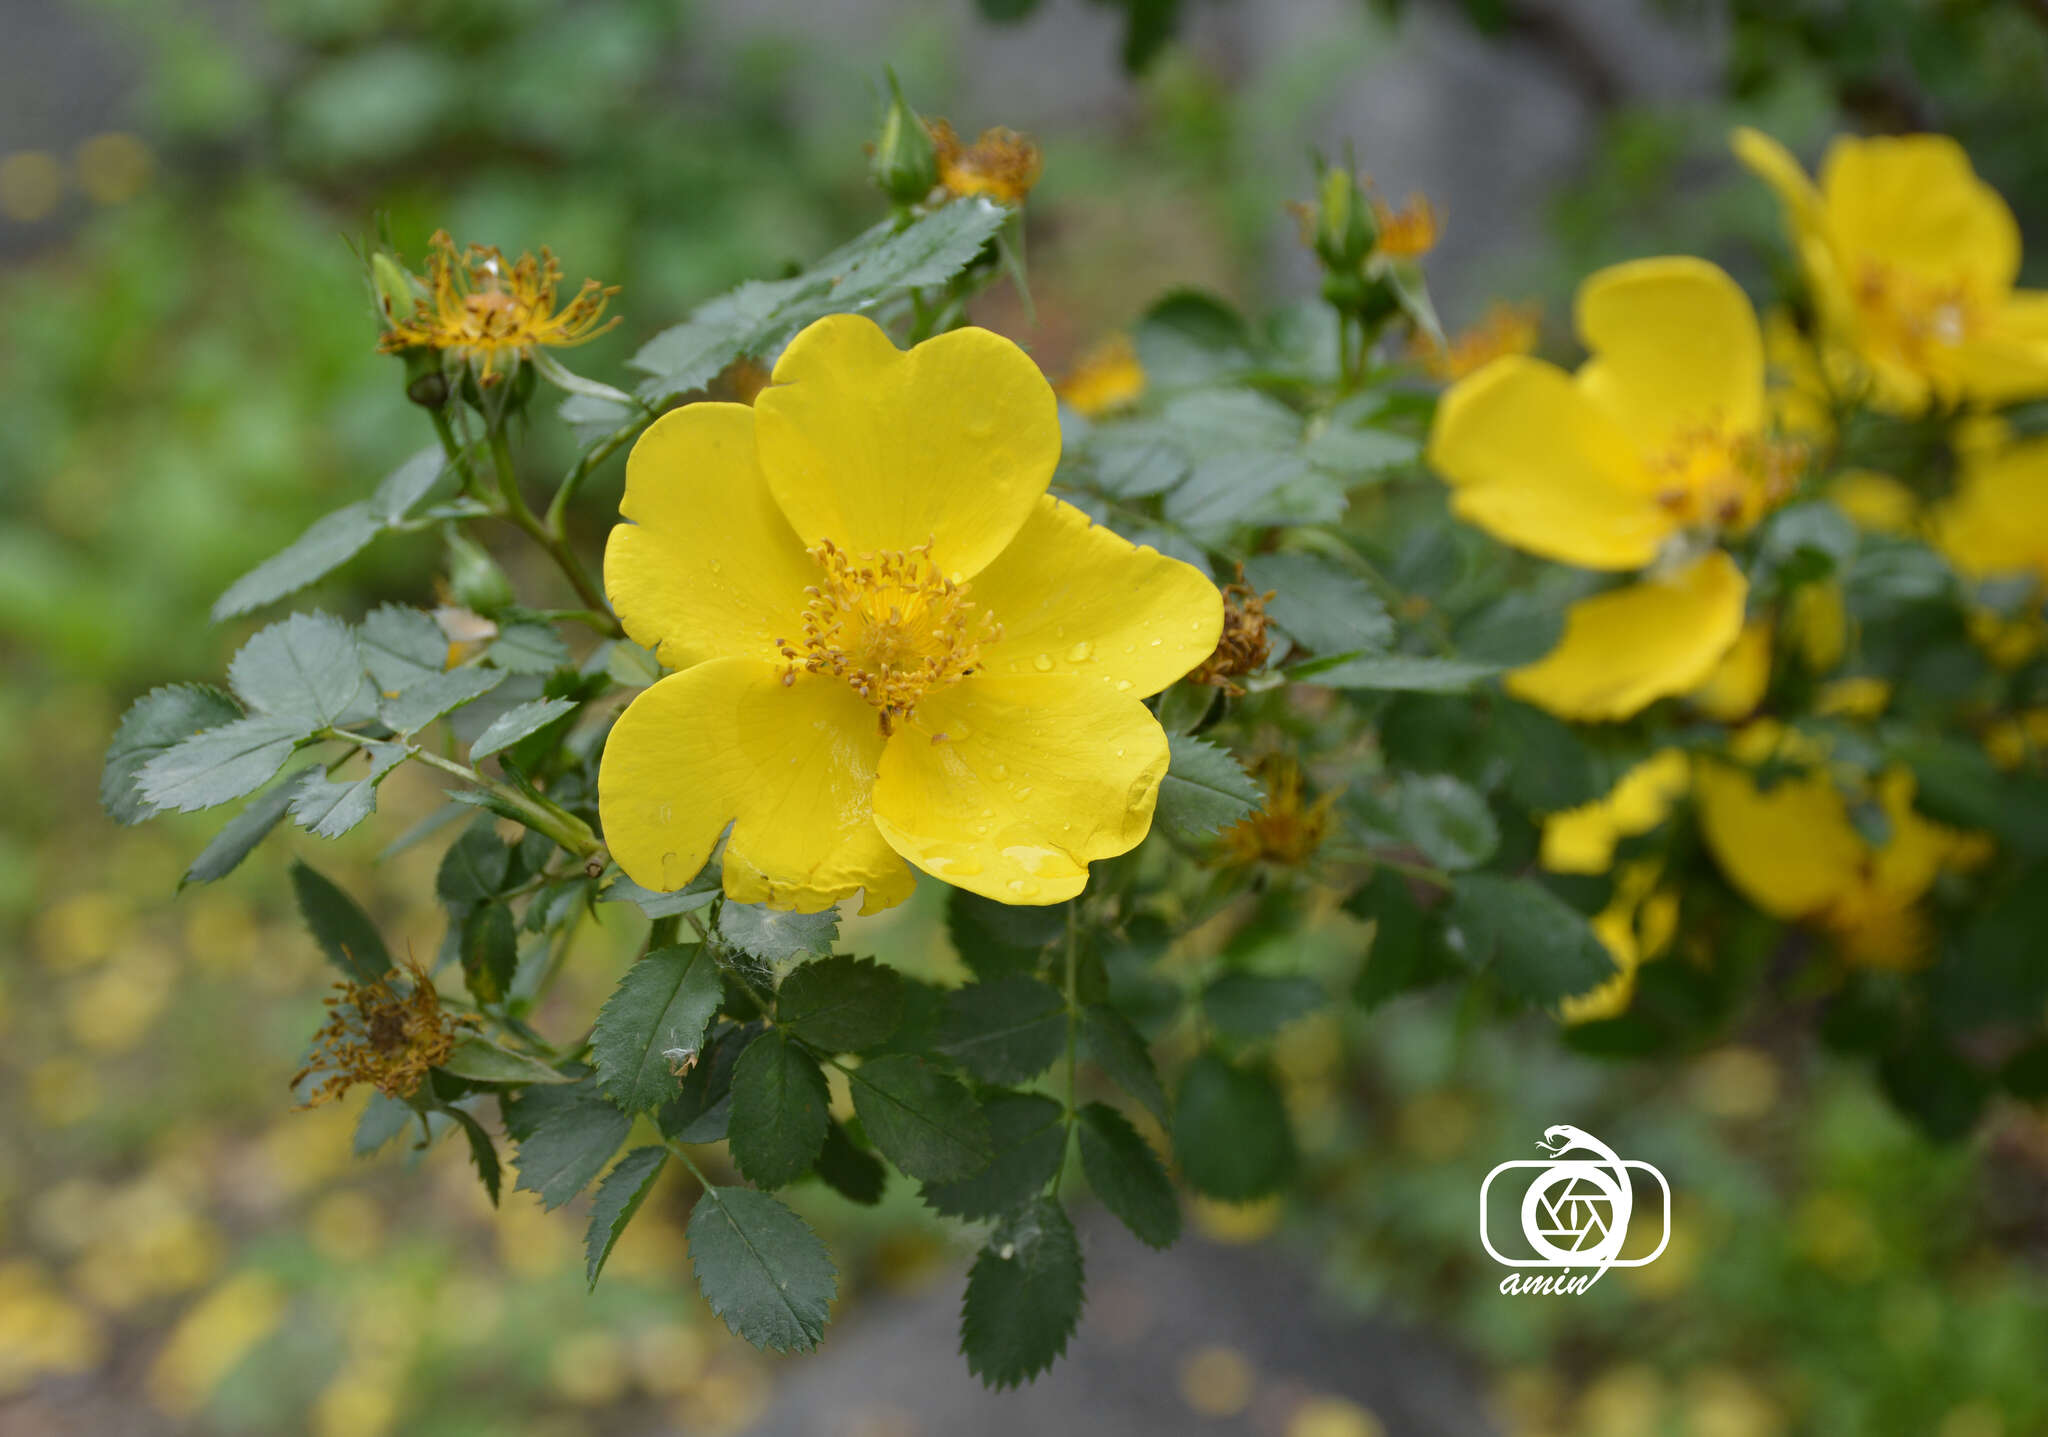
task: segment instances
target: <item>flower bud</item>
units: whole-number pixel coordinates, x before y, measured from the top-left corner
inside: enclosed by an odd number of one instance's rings
[[[923,121],[907,103],[892,70],[888,75],[890,95],[877,140],[872,147],[871,175],[880,189],[897,205],[911,205],[924,199],[936,184],[937,174],[934,145]]]
[[[513,605],[517,596],[509,580],[487,551],[479,544],[451,528],[447,533],[449,591],[457,602],[479,614],[490,617]]]
[[[1372,206],[1351,169],[1326,163],[1319,177],[1317,208],[1310,242],[1325,266],[1332,271],[1354,271],[1370,253],[1378,237]]]
[[[387,329],[412,317],[416,307],[416,296],[410,276],[389,253],[379,249],[370,256],[371,279],[378,301],[381,317]]]

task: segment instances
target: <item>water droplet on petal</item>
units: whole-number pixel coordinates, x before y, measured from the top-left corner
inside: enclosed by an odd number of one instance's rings
[[[1091,643],[1085,640],[1076,643],[1068,650],[1066,656],[1068,661],[1074,663],[1086,662],[1091,656],[1093,651]]]
[[[1121,692],[1127,692],[1133,688],[1133,683],[1126,679],[1118,679],[1114,686],[1116,691]]]
[[[1050,671],[1054,665],[1052,657],[1045,653],[1039,653],[1033,660],[1033,667],[1038,671],[1043,672]]]

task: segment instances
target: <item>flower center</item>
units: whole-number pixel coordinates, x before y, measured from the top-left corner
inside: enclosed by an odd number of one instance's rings
[[[931,542],[908,550],[851,557],[827,539],[809,551],[822,570],[820,582],[807,587],[802,644],[780,639],[778,648],[789,663],[783,682],[791,684],[799,670],[838,676],[878,710],[882,733],[892,733],[898,720],[909,717],[925,692],[966,678],[978,665],[980,646],[1001,637],[1001,625],[967,597],[967,586],[948,579],[931,560]]]
[[[1911,365],[1923,366],[1940,357],[1938,351],[1951,350],[1963,343],[1977,323],[1976,306],[1964,282],[1931,283],[1903,273],[1891,266],[1867,260],[1858,272],[1853,291],[1855,304],[1865,325],[1877,339]]]
[[[1804,445],[1751,434],[1729,434],[1716,424],[1681,430],[1667,449],[1650,457],[1649,468],[1657,481],[1656,500],[1685,525],[1744,529],[1790,495],[1805,460]]]

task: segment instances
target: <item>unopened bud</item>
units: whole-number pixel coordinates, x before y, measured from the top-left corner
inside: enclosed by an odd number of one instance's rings
[[[1321,261],[1332,271],[1354,271],[1372,251],[1377,238],[1377,229],[1371,205],[1352,170],[1333,164],[1325,164],[1319,178],[1317,210],[1311,243]]]
[[[936,183],[937,173],[934,145],[923,121],[907,102],[892,70],[887,74],[890,96],[872,152],[871,174],[878,187],[897,205],[909,205],[925,199]]]
[[[449,590],[457,602],[478,614],[489,617],[501,612],[516,601],[516,594],[509,580],[487,551],[479,544],[451,528],[447,534]]]
[[[371,280],[376,293],[383,324],[388,328],[413,315],[416,305],[416,297],[411,278],[389,253],[379,250],[372,253],[370,260]]]

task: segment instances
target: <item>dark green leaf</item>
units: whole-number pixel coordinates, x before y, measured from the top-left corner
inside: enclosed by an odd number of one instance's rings
[[[459,950],[466,988],[480,1005],[500,1004],[509,992],[518,963],[516,926],[510,908],[499,902],[484,902],[471,909],[462,919]]]
[[[479,817],[447,850],[437,872],[436,891],[442,902],[453,905],[470,905],[494,897],[505,889],[511,861],[511,850],[498,835],[495,825],[490,819]]]
[[[293,862],[291,879],[301,915],[329,961],[348,978],[359,983],[375,983],[393,966],[387,949],[371,920],[342,890],[302,861]]]
[[[1483,795],[1449,774],[1411,774],[1400,785],[1396,807],[1404,835],[1435,865],[1453,871],[1477,867],[1491,857],[1499,843],[1499,828]]]
[[[311,767],[295,771],[252,800],[217,833],[188,868],[180,881],[180,887],[193,883],[213,882],[234,870],[261,842],[283,817],[300,783],[315,771]]]
[[[1328,666],[1307,665],[1289,671],[1290,679],[1325,687],[1371,691],[1446,693],[1466,693],[1499,672],[1499,666],[1463,660],[1399,654],[1356,656]]]
[[[920,1188],[923,1201],[941,1215],[969,1220],[992,1218],[1044,1189],[1060,1166],[1066,1145],[1066,1129],[1061,1104],[1041,1094],[1005,1092],[984,1093],[982,1103],[995,1153],[990,1163],[970,1176],[943,1182],[927,1182]]]
[[[535,700],[514,706],[495,718],[470,746],[470,758],[473,764],[534,733],[577,708],[577,701],[565,698]]]
[[[444,1110],[463,1128],[473,1163],[493,1207],[499,1204],[501,1181],[501,1164],[493,1140],[476,1118],[463,1109],[452,1107]]]
[[[1184,1074],[1177,1102],[1173,1136],[1175,1153],[1185,1180],[1199,1192],[1225,1201],[1243,1202],[1278,1191],[1292,1175],[1297,1157],[1282,1095],[1264,1067],[1235,1067],[1213,1051],[1196,1057]]]
[[[254,714],[200,733],[148,759],[141,769],[137,782],[144,816],[160,809],[188,812],[215,806],[254,792],[276,775],[309,731],[299,720]]]
[[[217,622],[253,610],[315,582],[354,557],[383,530],[383,523],[367,501],[354,503],[318,519],[287,548],[265,560],[236,581],[216,600],[210,616]]]
[[[1614,975],[1614,962],[1583,916],[1533,879],[1476,874],[1462,878],[1453,894],[1447,916],[1454,946],[1474,968],[1490,964],[1494,977],[1505,993],[1539,1004],[1550,1004],[1566,997],[1589,992]]]
[[[728,1132],[731,1154],[743,1175],[761,1188],[784,1186],[810,1170],[824,1141],[829,1120],[829,1091],[819,1064],[778,1029],[765,1033],[748,1046],[733,1072]]]
[[[1434,980],[1436,975],[1424,916],[1404,878],[1393,870],[1381,867],[1367,885],[1346,901],[1345,910],[1375,925],[1366,961],[1355,982],[1353,996],[1368,1009],[1402,992]]]
[[[677,1092],[675,1067],[699,1054],[707,1027],[724,994],[716,965],[700,944],[662,949],[647,955],[629,969],[599,1013],[592,1039],[594,1060],[603,1089],[631,1113],[657,1108]]]
[[[677,1094],[657,1112],[657,1122],[665,1137],[682,1143],[698,1144],[722,1141],[728,1137],[732,1078],[739,1057],[763,1027],[758,1023],[728,1025],[707,1038],[704,1048],[679,1079]]]
[[[763,905],[728,902],[723,905],[718,916],[718,934],[732,947],[766,964],[780,964],[805,954],[828,954],[837,936],[838,916],[835,908],[809,914],[773,909]]]
[[[1181,1212],[1171,1181],[1151,1147],[1120,1111],[1095,1101],[1081,1108],[1078,1143],[1084,1172],[1098,1199],[1141,1240],[1155,1248],[1169,1247],[1181,1233]]]
[[[418,1119],[418,1115],[410,1105],[401,1100],[388,1097],[373,1090],[357,1121],[352,1142],[352,1153],[358,1157],[367,1157],[379,1150]]]
[[[627,1152],[604,1178],[595,1193],[586,1238],[586,1279],[592,1289],[620,1236],[641,1205],[668,1161],[668,1152],[662,1147],[649,1145]]]
[[[633,1119],[603,1096],[594,1081],[587,1079],[569,1085],[531,1087],[500,1101],[507,1133],[517,1144],[518,1189],[537,1193],[546,1209],[555,1209],[575,1197],[594,1179],[626,1139]]]
[[[777,1023],[805,1041],[830,1052],[860,1052],[884,1042],[897,1030],[903,1011],[903,983],[894,970],[871,960],[841,955],[805,963],[792,971],[783,981],[775,999]]]
[[[1256,556],[1245,563],[1245,580],[1255,591],[1275,593],[1265,611],[1300,646],[1319,654],[1353,653],[1383,649],[1394,639],[1394,625],[1384,603],[1363,578],[1322,556],[1302,552]]]
[[[977,977],[985,979],[1034,969],[1045,947],[1064,936],[1069,905],[1030,906],[1002,904],[957,887],[947,893],[947,930],[956,952]]]
[[[818,1155],[816,1169],[820,1178],[843,1197],[860,1205],[871,1206],[880,1201],[887,1183],[887,1170],[880,1158],[870,1151],[856,1146],[843,1126],[835,1121],[829,1124],[824,1143]]]
[[[1025,1081],[1044,1071],[1060,1052],[1066,1039],[1067,1019],[1065,1001],[1060,991],[1032,977],[1013,975],[963,986],[950,994],[937,1042],[938,1049],[984,1082],[1001,1084]]]
[[[1168,836],[1184,841],[1199,841],[1253,813],[1264,799],[1259,786],[1229,752],[1197,737],[1177,736],[1170,738],[1170,764],[1159,790],[1154,823]]]
[[[1203,990],[1202,1003],[1212,1025],[1225,1035],[1247,1041],[1268,1037],[1322,1005],[1326,998],[1321,984],[1310,978],[1297,976],[1270,976],[1234,971],[1217,977]]]
[[[1170,1117],[1167,1097],[1154,1065],[1147,1043],[1117,1010],[1097,1003],[1084,1010],[1081,1038],[1084,1054],[1123,1089],[1144,1104],[1163,1125]]]
[[[871,1142],[906,1175],[924,1181],[944,1181],[976,1173],[988,1163],[992,1153],[988,1122],[968,1090],[911,1055],[893,1055],[869,1060],[850,1074],[854,1105]]]
[[[289,802],[293,821],[320,838],[338,838],[362,822],[374,811],[378,784],[413,751],[406,745],[364,740],[361,754],[369,760],[368,771],[338,782],[321,772],[310,772],[297,786]]]
[[[805,1222],[774,1197],[747,1189],[707,1187],[686,1228],[691,1260],[702,1294],[732,1332],[760,1348],[786,1352],[813,1350],[821,1338],[836,1291],[836,1271],[823,1244]]]
[[[962,1310],[961,1347],[971,1371],[993,1389],[1015,1386],[1047,1370],[1063,1352],[1079,1320],[1083,1300],[1084,1270],[1080,1247],[1070,1221],[1056,1202],[1042,1197],[1030,1202],[1000,1222],[970,1271]]]
[[[252,711],[298,723],[301,734],[351,717],[368,684],[353,634],[344,622],[318,612],[292,615],[252,636],[229,663],[229,677],[235,692]]]
[[[242,711],[226,693],[206,685],[182,684],[158,688],[137,699],[125,713],[107,751],[100,786],[100,801],[108,814],[123,824],[133,824],[150,817],[155,810],[143,798],[136,781],[145,765],[191,736],[227,725],[242,717]]]

